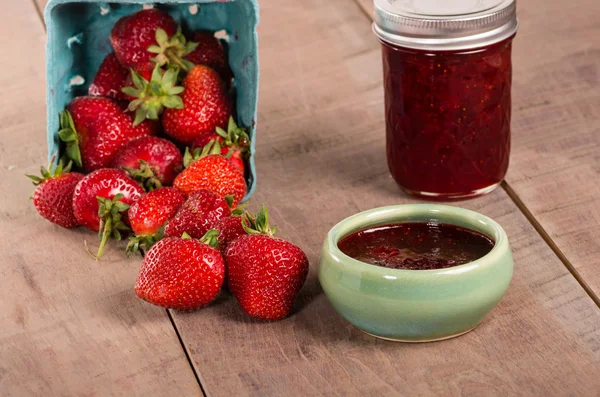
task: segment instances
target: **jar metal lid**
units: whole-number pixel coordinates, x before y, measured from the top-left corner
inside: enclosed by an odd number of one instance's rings
[[[459,50],[482,47],[501,41],[515,34],[518,27],[518,20],[516,14],[516,0],[374,0],[374,16],[373,31],[380,40],[396,45],[411,48],[429,50]]]

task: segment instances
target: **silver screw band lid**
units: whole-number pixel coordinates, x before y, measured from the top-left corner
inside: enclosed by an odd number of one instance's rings
[[[516,0],[374,0],[374,16],[373,31],[382,41],[404,47],[427,50],[459,50],[482,47],[501,41],[515,34],[518,27],[518,20],[516,14]]]

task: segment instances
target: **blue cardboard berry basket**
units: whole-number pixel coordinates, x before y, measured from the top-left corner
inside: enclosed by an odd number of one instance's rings
[[[199,30],[224,31],[228,46],[230,66],[235,76],[236,108],[237,121],[240,126],[249,127],[252,144],[251,151],[255,153],[259,71],[256,27],[259,21],[258,2],[254,0],[162,0],[155,1],[137,0],[50,0],[44,14],[47,30],[46,63],[47,89],[47,135],[49,158],[60,149],[58,134],[59,126],[59,113],[75,96],[86,95],[88,87],[105,56],[112,51],[110,40],[110,32],[115,23],[123,16],[134,13],[142,8],[153,6],[168,12],[188,31]],[[256,186],[256,172],[253,154],[249,161],[249,171],[247,177],[248,190],[245,200],[251,196]]]

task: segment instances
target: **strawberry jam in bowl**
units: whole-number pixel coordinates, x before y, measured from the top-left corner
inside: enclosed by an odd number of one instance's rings
[[[378,208],[360,213],[343,220],[332,228],[326,237],[319,260],[319,281],[332,306],[346,320],[368,334],[384,339],[403,342],[423,342],[443,340],[461,335],[475,328],[499,302],[507,290],[512,277],[513,261],[506,234],[498,223],[479,213],[451,206],[428,204],[412,204]]]
[[[417,270],[443,269],[468,263],[478,259],[490,252],[494,245],[493,241],[488,237],[478,232],[452,225],[428,222],[426,223],[403,223],[383,225],[356,232],[343,238],[338,244],[338,248],[345,254],[357,260],[379,266],[398,269]]]
[[[432,1],[414,2],[391,2],[384,0],[375,0],[375,20],[373,28],[382,45],[385,98],[386,132],[388,168],[398,185],[410,195],[432,199],[462,199],[478,196],[492,191],[501,183],[508,169],[510,148],[511,90],[512,72],[511,53],[512,41],[518,25],[514,0],[448,1],[441,5]]]

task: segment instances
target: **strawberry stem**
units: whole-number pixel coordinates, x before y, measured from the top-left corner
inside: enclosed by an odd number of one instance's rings
[[[212,229],[206,232],[206,233],[199,241],[212,247],[218,249],[219,245],[218,241],[218,237],[220,233],[219,231]]]
[[[179,69],[170,67],[164,74],[160,66],[156,64],[150,81],[146,80],[138,73],[133,70],[131,70],[134,87],[125,87],[121,89],[125,94],[136,99],[132,100],[128,106],[128,110],[135,113],[134,126],[138,125],[147,119],[154,120],[158,120],[165,108],[169,108],[182,109],[184,105],[182,100],[179,95],[184,91],[184,87],[177,85]]]
[[[109,217],[104,224],[101,221],[100,231],[101,229],[102,233],[100,237],[101,240],[96,257],[98,259],[101,257],[106,243],[111,235],[111,231],[110,231],[112,227],[111,223],[111,219]]]
[[[246,233],[251,234],[264,234],[270,236],[274,236],[276,232],[276,226],[270,227],[269,222],[269,216],[268,211],[264,205],[262,205],[256,216],[252,215],[249,211],[245,211],[242,217],[242,226]]]
[[[132,178],[138,182],[139,182],[146,192],[149,192],[161,188],[162,184],[156,176],[154,171],[145,160],[138,160],[140,164],[139,169],[130,168],[122,167],[125,171],[129,173]]]
[[[123,214],[129,209],[129,205],[120,201],[125,196],[120,193],[110,199],[99,196],[96,197],[99,203],[98,215],[100,219],[99,237],[101,241],[96,258],[98,259],[101,257],[105,246],[109,238],[111,237],[117,240],[122,240],[121,231],[129,231],[128,227],[122,220]]]
[[[200,147],[192,150],[187,146],[183,158],[183,163],[185,169],[195,161],[203,157],[210,155],[221,155],[221,148],[220,143],[215,139],[211,139],[209,143],[200,150]]]
[[[41,177],[36,175],[25,174],[26,177],[30,178],[33,182],[34,186],[38,186],[46,180],[61,176],[70,172],[72,165],[72,161],[69,161],[65,167],[64,164],[64,159],[61,159],[56,165],[54,164],[58,153],[54,153],[47,168],[41,166],[40,171]]]
[[[232,116],[230,116],[227,131],[219,127],[216,128],[216,132],[223,140],[224,146],[232,148],[237,149],[241,152],[245,159],[249,158],[251,154],[250,148],[251,144],[251,141],[246,128],[240,128],[237,124]]]
[[[188,42],[183,34],[180,25],[177,31],[170,39],[164,29],[157,29],[155,38],[157,44],[151,45],[148,49],[149,52],[156,54],[151,60],[159,66],[174,65],[186,72],[192,69],[195,65],[191,62],[185,59],[186,56],[196,49],[199,43],[193,42]]]

